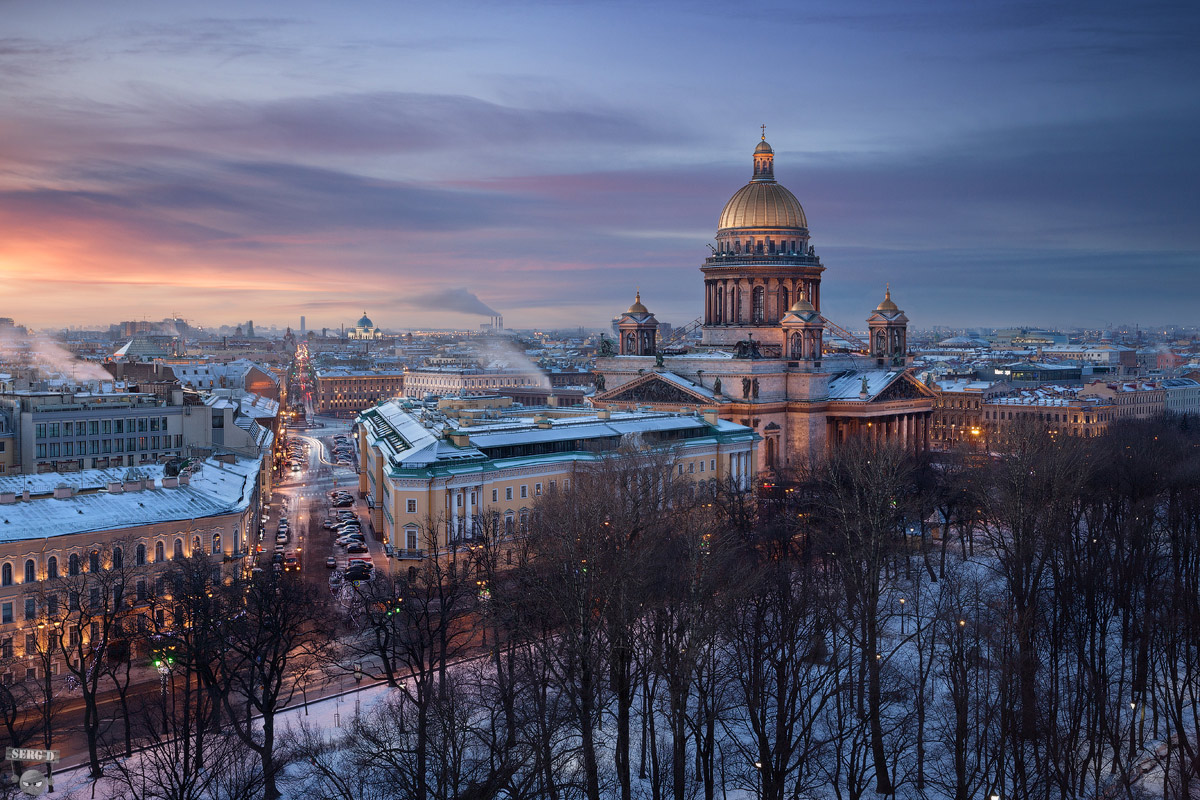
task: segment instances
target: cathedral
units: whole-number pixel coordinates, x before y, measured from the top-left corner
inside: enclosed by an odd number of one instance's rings
[[[605,340],[595,368],[599,387],[592,404],[602,407],[696,411],[715,409],[719,417],[752,427],[761,437],[758,472],[767,473],[801,465],[854,437],[901,444],[916,451],[927,448],[934,393],[911,374],[907,342],[907,317],[892,299],[889,285],[881,302],[866,316],[868,335],[865,342],[821,315],[821,280],[825,268],[811,243],[805,211],[794,195],[774,178],[774,153],[764,136],[754,150],[752,179],[732,196],[720,214],[715,240],[703,265],[704,297],[702,316],[667,341],[658,336],[658,322],[639,294],[617,323],[617,341]]]

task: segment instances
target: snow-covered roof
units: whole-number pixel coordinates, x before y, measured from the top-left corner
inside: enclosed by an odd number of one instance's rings
[[[831,380],[829,387],[829,400],[847,401],[870,400],[878,395],[902,374],[903,370],[868,370],[864,371],[849,371],[842,373]],[[866,377],[866,397],[862,398],[863,382]]]
[[[256,487],[261,464],[259,459],[237,458],[232,464],[210,458],[202,462],[199,469],[190,475],[190,482],[173,488],[163,488],[163,475],[148,468],[140,468],[144,474],[149,473],[153,486],[142,490],[125,492],[92,491],[61,498],[39,497],[0,506],[0,541],[17,541],[97,531],[131,528],[163,522],[190,520],[242,512],[248,508]],[[58,484],[70,484],[72,480],[93,485],[101,476],[88,476],[82,473],[33,476]],[[84,472],[106,473],[104,484],[122,479],[127,469],[116,470],[89,470]]]

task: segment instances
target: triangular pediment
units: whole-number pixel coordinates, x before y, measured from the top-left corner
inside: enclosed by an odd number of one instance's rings
[[[714,399],[711,394],[700,390],[688,389],[686,380],[673,375],[669,379],[656,372],[635,379],[623,385],[596,395],[592,402],[622,402],[656,404],[705,405],[712,404]]]
[[[928,388],[912,377],[909,373],[905,372],[900,375],[873,398],[871,402],[884,402],[902,400],[908,400],[935,397],[934,393]]]

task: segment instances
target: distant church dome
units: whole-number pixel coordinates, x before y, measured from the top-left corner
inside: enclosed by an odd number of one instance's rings
[[[807,220],[802,206],[790,191],[776,182],[773,173],[773,150],[763,137],[754,152],[754,173],[751,181],[735,193],[725,206],[719,218],[718,231],[736,228],[782,228],[807,229]]]
[[[373,323],[364,311],[363,316],[357,321],[356,326],[360,328],[372,328],[374,327]]]

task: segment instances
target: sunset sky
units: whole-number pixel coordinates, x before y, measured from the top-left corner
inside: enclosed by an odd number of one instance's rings
[[[660,319],[682,324],[701,313],[701,264],[725,200],[748,179],[761,123],[776,152],[776,175],[804,204],[817,253],[824,259],[823,311],[840,324],[858,328],[887,283],[915,326],[1200,323],[1200,5],[1195,3],[1041,2],[586,2],[44,2],[0,0],[0,314],[38,328],[179,315],[197,324],[292,324],[305,314],[310,329],[352,323],[365,309],[381,327],[475,326],[471,292],[516,327],[602,324],[630,304],[636,288]]]

